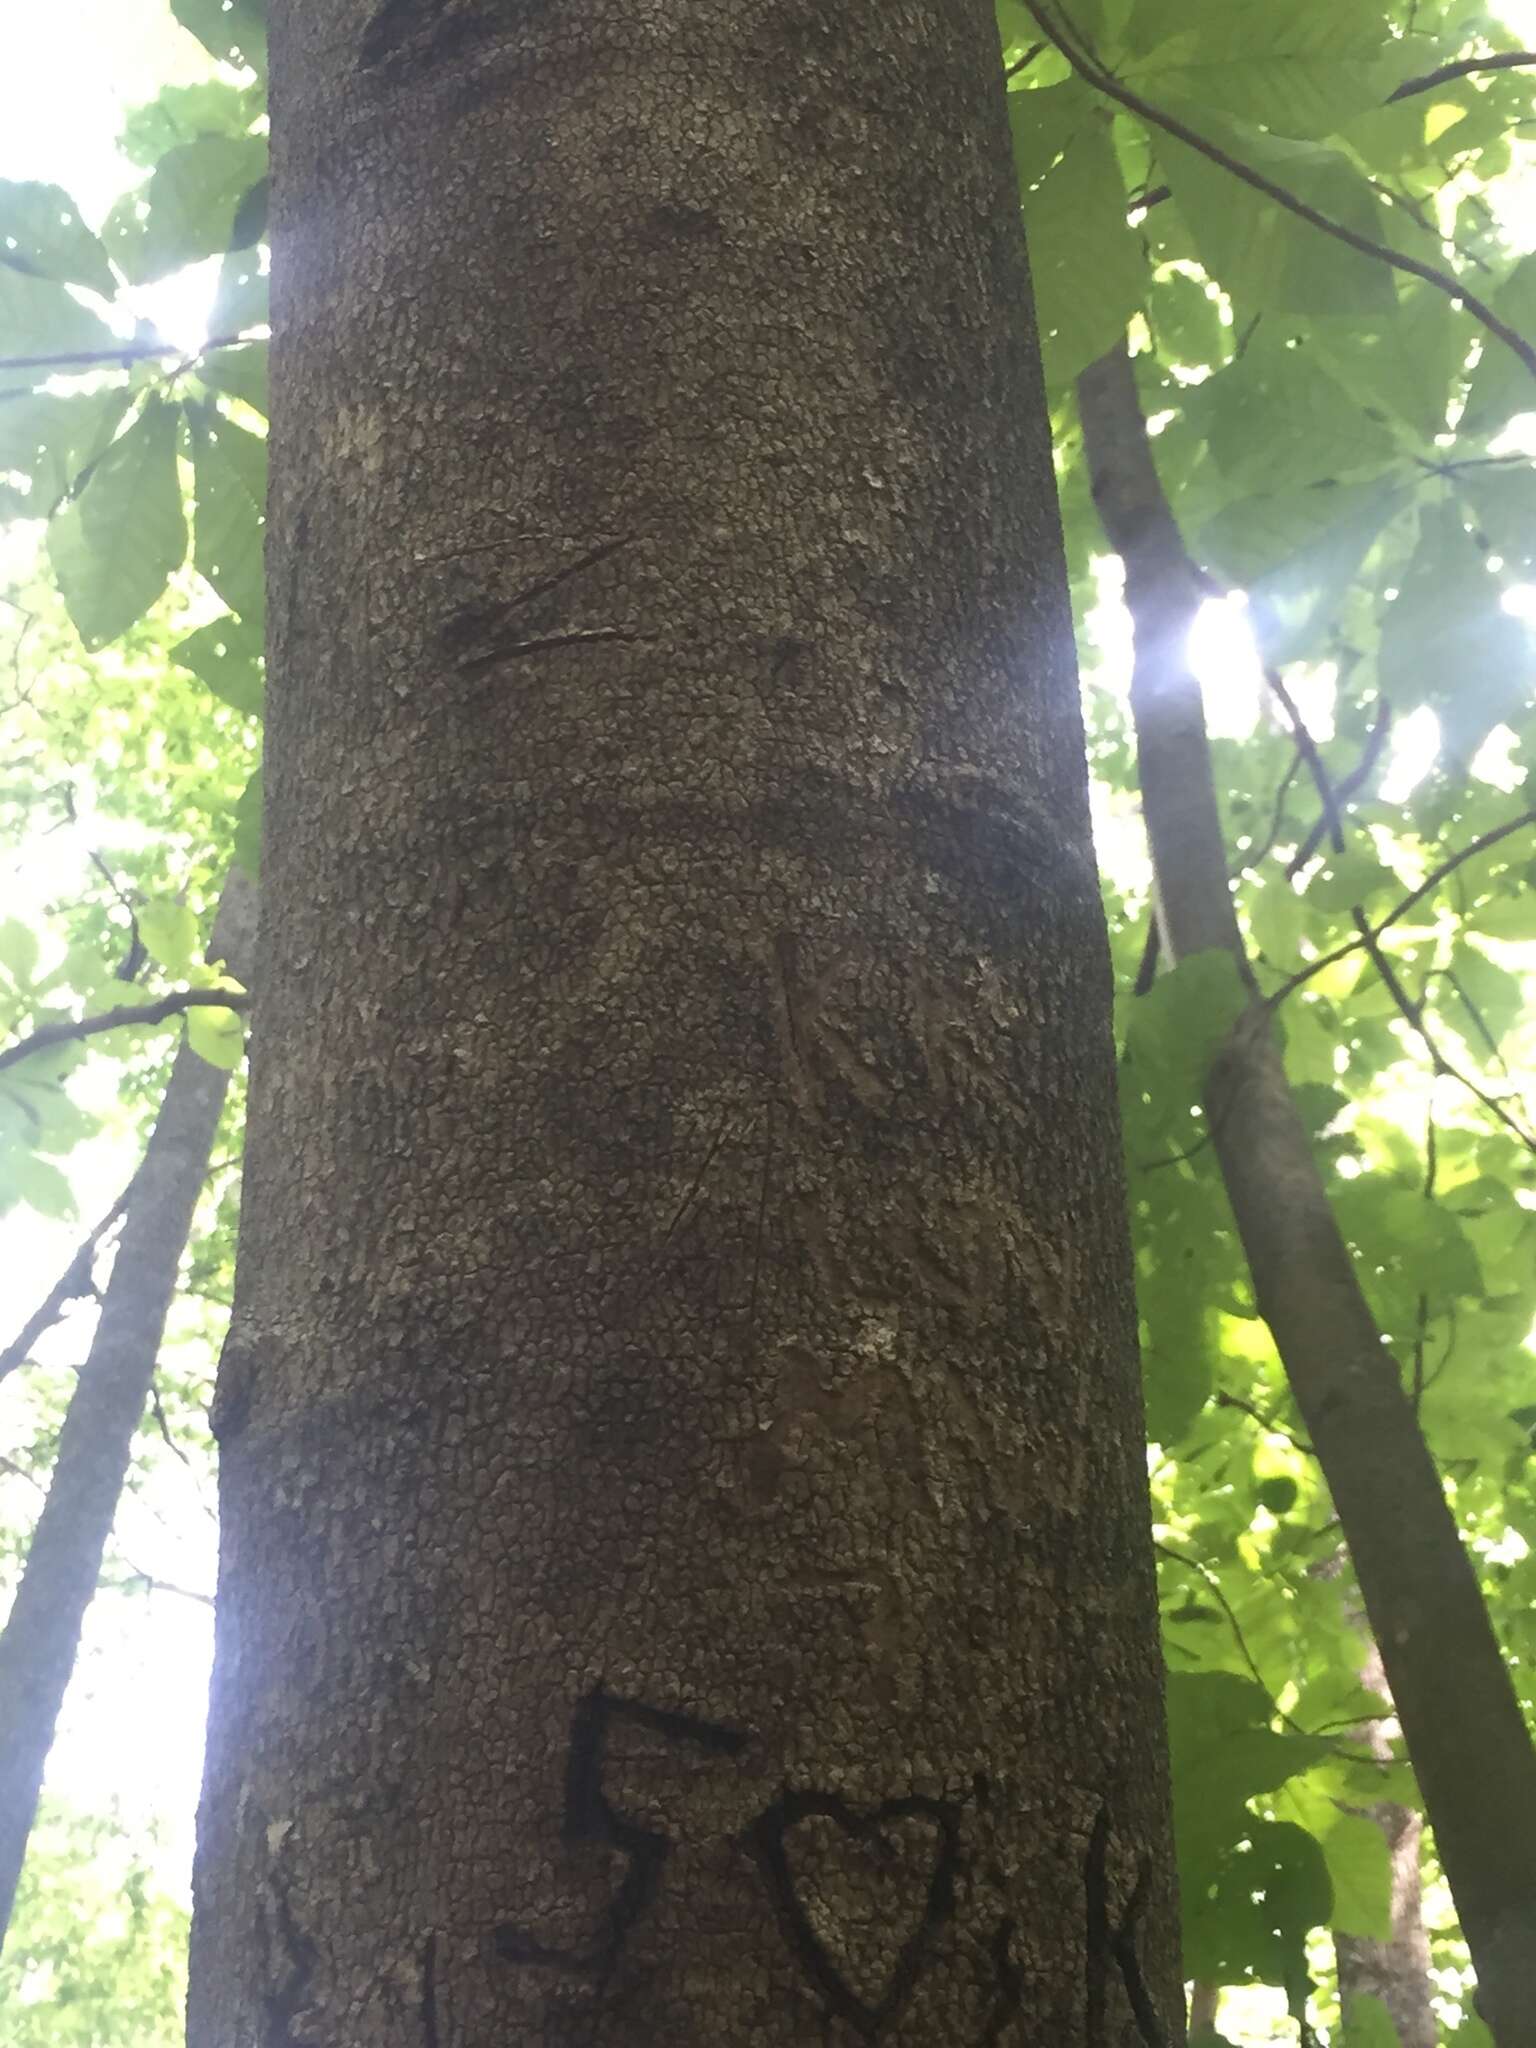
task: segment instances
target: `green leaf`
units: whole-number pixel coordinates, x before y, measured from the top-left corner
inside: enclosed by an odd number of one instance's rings
[[[242,401],[264,416],[268,410],[268,343],[264,340],[252,340],[232,347],[208,351],[199,361],[198,374],[207,384]]]
[[[221,266],[219,280],[209,318],[209,332],[222,340],[269,324],[269,299],[268,278],[261,270],[259,253],[254,247],[229,253]]]
[[[1392,415],[1427,444],[1442,432],[1474,332],[1469,319],[1445,295],[1422,283],[1400,284],[1397,309],[1388,316],[1316,317],[1311,326],[1312,343],[1337,378],[1361,404]]]
[[[1081,129],[1098,119],[1094,94],[1075,76],[1059,84],[1009,93],[1007,101],[1021,196],[1025,201],[1057,162]]]
[[[1293,491],[1324,480],[1343,481],[1364,473],[1374,476],[1395,458],[1396,442],[1391,429],[1332,377],[1310,349],[1259,339],[1240,357],[1189,394],[1188,409],[1207,434],[1213,456],[1235,494],[1262,489],[1270,493]]]
[[[1333,1892],[1332,1926],[1339,1932],[1382,1941],[1391,1938],[1392,1867],[1390,1850],[1382,1829],[1370,1818],[1340,1813],[1321,1839]]]
[[[152,394],[138,419],[110,446],[93,469],[81,493],[49,522],[48,553],[71,617],[86,647],[97,648],[123,633],[158,599],[170,576],[186,557],[186,535],[177,467],[178,407]]]
[[[1171,972],[1158,978],[1146,995],[1137,999],[1129,1014],[1126,1035],[1127,1054],[1139,1086],[1163,1097],[1176,1112],[1186,1112],[1200,1100],[1213,1056],[1247,1006],[1248,997],[1235,961],[1226,951],[1212,950],[1189,955]]]
[[[75,1214],[75,1202],[68,1177],[60,1168],[33,1152],[17,1149],[9,1152],[0,1181],[0,1215],[19,1202],[24,1202],[41,1215],[53,1219],[72,1219]]]
[[[133,282],[146,283],[232,247],[237,216],[244,199],[266,179],[267,147],[264,139],[211,135],[172,149],[160,160],[147,188],[148,213],[133,247],[124,251]],[[257,238],[249,233],[242,238],[248,245]]]
[[[1048,386],[1061,389],[1123,336],[1130,318],[1141,306],[1146,284],[1146,264],[1139,241],[1127,225],[1125,191],[1108,128],[1099,121],[1080,130],[1023,206],[1042,355]]]
[[[0,179],[0,263],[42,279],[85,286],[110,300],[116,293],[117,284],[100,241],[84,224],[70,195],[57,185]]]
[[[1352,115],[1373,106],[1382,97],[1376,74],[1384,29],[1378,11],[1363,14],[1334,0],[1290,0],[1281,8],[1269,0],[1228,0],[1219,8],[1206,7],[1193,12],[1185,0],[1164,1],[1160,11],[1170,33],[1129,67],[1126,81],[1159,105],[1171,92],[1294,137],[1328,135]],[[1142,34],[1148,33],[1153,16],[1140,9]]]
[[[164,86],[152,101],[130,110],[125,118],[119,146],[123,154],[138,167],[151,170],[170,149],[210,133],[240,138],[248,134],[261,110],[258,88],[237,86],[215,76],[186,86]]]
[[[1474,521],[1489,546],[1511,570],[1529,572],[1536,564],[1536,462],[1463,472],[1456,482]]]
[[[1351,1997],[1349,2016],[1343,2031],[1343,2048],[1401,2048],[1401,2036],[1385,2005],[1372,1995],[1355,1994]]]
[[[76,485],[80,475],[106,450],[131,400],[127,384],[93,391],[68,393],[24,390],[0,393],[0,469],[27,477],[30,486],[24,509],[32,516],[47,516]]]
[[[1536,380],[1507,344],[1485,332],[1481,356],[1470,384],[1466,407],[1460,423],[1464,432],[1493,433],[1514,413],[1536,409]],[[1491,298],[1492,309],[1519,334],[1526,337],[1536,335],[1536,253],[1525,256]]]
[[[215,620],[174,644],[171,653],[173,661],[195,674],[216,697],[244,714],[260,716],[263,704],[262,637],[260,629],[230,614]]]
[[[262,772],[259,766],[248,781],[235,809],[234,858],[254,881],[259,875],[262,820]]]
[[[0,260],[0,328],[6,356],[23,359],[108,352],[118,340],[109,327],[72,296],[63,284],[33,275]]]
[[[1213,544],[1217,549],[1247,544],[1251,563],[1265,540],[1276,550],[1249,574],[1250,617],[1264,659],[1275,666],[1322,653],[1375,545],[1409,500],[1406,489],[1389,480],[1373,483],[1313,486],[1285,498],[1248,502],[1227,517],[1238,538],[1224,537],[1215,521]],[[1282,555],[1277,548],[1283,536],[1290,543]]]
[[[1192,147],[1162,132],[1153,139],[1156,155],[1206,269],[1234,300],[1240,326],[1256,312],[1300,314],[1388,314],[1396,304],[1392,270],[1304,221]],[[1361,173],[1339,152],[1311,142],[1289,141],[1219,115],[1207,107],[1172,107],[1191,128],[1331,220],[1373,240],[1381,240],[1381,208]]]
[[[196,914],[185,905],[171,901],[150,901],[136,912],[140,938],[151,958],[174,975],[185,975],[198,944],[199,928]]]
[[[263,0],[171,0],[173,16],[219,61],[262,74],[266,66],[266,8]]]
[[[226,1071],[235,1069],[243,1055],[245,1038],[243,1019],[236,1011],[211,1006],[197,1006],[186,1012],[188,1039],[193,1050],[212,1065]]]
[[[1332,1890],[1322,1849],[1309,1833],[1286,1823],[1256,1822],[1249,1823],[1240,1840],[1222,1856],[1209,1884],[1194,1898],[1184,1900],[1185,1940],[1184,1966],[1197,1977],[1219,1981],[1259,1981],[1284,1985],[1295,2011],[1307,1990],[1306,1941],[1313,1929],[1328,1923],[1332,1910]]]
[[[266,469],[266,442],[205,405],[187,408],[193,434],[196,499],[194,518],[194,560],[197,568],[233,612],[259,626],[264,610],[264,544]]]
[[[0,966],[18,991],[23,992],[28,989],[35,976],[39,953],[37,937],[33,930],[19,919],[8,917],[0,921]]]
[[[1536,672],[1527,635],[1520,623],[1501,608],[1501,591],[1455,505],[1442,503],[1426,507],[1421,517],[1420,538],[1396,599],[1384,607],[1379,662],[1380,681],[1398,717],[1425,703],[1439,716],[1445,748],[1455,761],[1468,762],[1490,730],[1527,702]]]

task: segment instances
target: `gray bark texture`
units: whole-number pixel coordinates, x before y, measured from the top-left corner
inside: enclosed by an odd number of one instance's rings
[[[1169,2043],[1183,2038],[1143,1453],[1113,1082],[1107,958],[1089,836],[1070,626],[991,0],[677,0],[499,5],[273,6],[274,344],[265,929],[237,1302],[215,1407],[226,1534],[192,1951],[192,2048],[572,2048]]]
[[[75,1665],[83,1620],[93,1595],[146,1400],[197,1199],[204,1181],[229,1078],[182,1043],[175,1058],[145,1156],[124,1198],[121,1236],[92,1342],[68,1406],[47,1494],[0,1639],[0,1942],[7,1928],[59,1712]],[[237,873],[226,886],[212,952],[235,963],[250,885]]]

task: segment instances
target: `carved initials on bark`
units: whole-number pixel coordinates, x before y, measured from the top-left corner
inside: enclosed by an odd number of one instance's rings
[[[518,1964],[552,1967],[591,1977],[601,1987],[608,1980],[621,1955],[629,1932],[654,1897],[671,1844],[665,1833],[638,1824],[611,1805],[602,1782],[608,1732],[614,1720],[625,1720],[676,1742],[689,1743],[716,1755],[738,1755],[751,1739],[744,1731],[613,1695],[598,1687],[579,1701],[574,1712],[567,1760],[563,1833],[567,1843],[605,1843],[620,1850],[628,1860],[624,1876],[610,1904],[603,1929],[590,1949],[574,1950],[551,1947],[517,1926],[505,1922],[493,1931],[494,1951],[501,1959]]]
[[[931,1940],[953,1911],[953,1880],[958,1857],[958,1825],[951,1807],[921,1796],[888,1802],[862,1817],[833,1794],[787,1791],[750,1828],[744,1841],[761,1865],[789,1941],[830,2010],[870,2041],[878,2038],[897,2015],[916,1982]],[[837,1831],[829,1840],[824,1833],[818,1861],[837,1895],[819,1914],[807,1898],[801,1859],[812,1855],[810,1840],[793,1841],[795,1830],[811,1831],[818,1822]],[[848,1919],[849,1902],[867,1907],[857,1920]],[[891,1939],[909,1929],[897,1947]],[[904,1887],[904,1899],[889,1896]]]
[[[1108,1856],[1112,1824],[1108,1806],[1100,1808],[1092,1830],[1085,1874],[1087,1901],[1086,1959],[1087,1963],[1086,2048],[1107,2048],[1108,1988],[1111,1962],[1118,1968],[1141,2040],[1150,2048],[1168,2048],[1168,2036],[1153,2006],[1136,1950],[1138,1924],[1151,1874],[1150,1857],[1141,1857],[1132,1894],[1117,1925],[1110,1918]]]

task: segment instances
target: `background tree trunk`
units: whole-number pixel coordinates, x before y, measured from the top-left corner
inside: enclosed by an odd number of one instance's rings
[[[1342,2018],[1347,2029],[1360,1998],[1375,1997],[1387,2009],[1403,2048],[1438,2048],[1438,2019],[1433,2005],[1430,1946],[1424,1919],[1421,1859],[1422,1817],[1414,1808],[1384,1800],[1370,1810],[1386,1837],[1391,1861],[1391,1934],[1385,1941],[1340,1933],[1335,1939]],[[1394,1754],[1390,1725],[1378,1718],[1356,1732],[1378,1757],[1391,1761]],[[1363,1686],[1390,1697],[1379,1649],[1372,1640],[1361,1672]],[[1367,1627],[1362,1612],[1359,1626]]]
[[[74,1668],[85,1614],[94,1594],[138,1427],[152,1383],[164,1326],[230,1078],[183,1044],[176,1055],[145,1155],[126,1197],[121,1236],[92,1342],[67,1409],[46,1497],[0,1641],[0,1942],[7,1928],[60,1707]],[[248,979],[250,884],[237,873],[226,886],[212,951]]]
[[[1255,1292],[1333,1499],[1478,1979],[1478,2009],[1501,2048],[1536,2048],[1536,1754],[1472,1566],[1398,1367],[1377,1327],[1312,1154],[1311,1140],[1290,1089],[1268,1011],[1254,986],[1233,902],[1199,682],[1188,663],[1188,637],[1206,592],[1158,479],[1128,349],[1121,343],[1078,378],[1078,398],[1093,497],[1111,547],[1122,557],[1136,649],[1130,697],[1164,958],[1172,965],[1204,949],[1230,952],[1253,998],[1217,1053],[1203,1091],[1209,1128]]]
[[[490,2044],[1164,2042],[1182,2035],[1143,1456],[1114,1103],[1106,955],[1089,836],[1070,631],[991,0],[673,0],[665,8],[279,4],[271,19],[276,264],[266,929],[237,1304],[217,1398],[226,1540],[191,1971],[194,2048],[245,2042]]]

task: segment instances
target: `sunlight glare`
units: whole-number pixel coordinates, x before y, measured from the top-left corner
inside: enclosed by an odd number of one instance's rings
[[[1389,765],[1380,787],[1380,798],[1386,804],[1399,804],[1405,802],[1419,782],[1431,771],[1440,746],[1440,729],[1438,717],[1428,706],[1421,706],[1394,724],[1390,739]]]
[[[1234,591],[1221,599],[1206,599],[1190,633],[1188,650],[1190,665],[1203,691],[1208,727],[1213,737],[1239,739],[1251,736],[1259,719],[1264,687],[1262,669],[1248,617],[1246,594]]]
[[[198,352],[208,340],[210,315],[219,280],[222,258],[215,255],[152,283],[135,288],[129,295],[137,316],[151,323],[159,335],[190,355]]]

